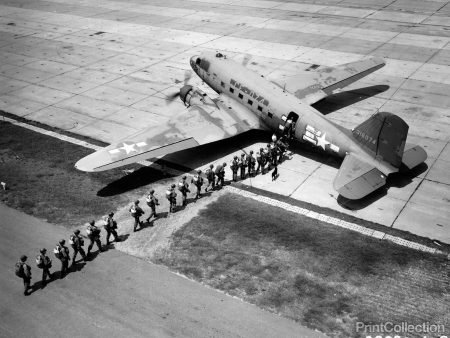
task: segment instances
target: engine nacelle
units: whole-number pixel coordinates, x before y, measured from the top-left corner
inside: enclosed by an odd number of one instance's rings
[[[214,106],[214,102],[211,99],[207,94],[197,87],[193,87],[189,85],[184,85],[180,90],[180,97],[181,99],[187,107],[196,104],[200,105],[203,104],[213,104]]]

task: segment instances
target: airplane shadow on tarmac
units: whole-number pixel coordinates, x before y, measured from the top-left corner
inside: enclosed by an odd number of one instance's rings
[[[394,173],[388,176],[386,184],[382,187],[361,199],[357,200],[351,200],[339,195],[337,201],[342,207],[351,210],[359,210],[364,208],[368,206],[386,195],[388,191],[391,187],[396,188],[402,188],[413,182],[413,178],[414,178],[427,171],[428,167],[427,163],[423,163],[409,171],[402,171],[402,168],[399,173]]]
[[[345,91],[330,95],[314,104],[311,106],[320,111],[324,115],[326,115],[343,108],[366,99],[386,91],[390,88],[388,85],[373,85],[375,86],[370,86],[353,90]]]

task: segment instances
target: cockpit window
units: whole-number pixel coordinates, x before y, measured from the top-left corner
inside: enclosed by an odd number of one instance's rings
[[[198,57],[196,60],[196,65],[200,65],[201,61],[200,57],[199,59]]]
[[[205,71],[208,72],[210,64],[206,59],[197,58],[196,63],[197,65]]]

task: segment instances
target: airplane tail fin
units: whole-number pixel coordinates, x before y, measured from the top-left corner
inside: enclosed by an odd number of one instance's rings
[[[405,121],[396,115],[386,112],[378,112],[357,127],[353,129],[353,137],[376,157],[388,163],[397,168],[399,168],[402,163],[402,159],[409,127]]]

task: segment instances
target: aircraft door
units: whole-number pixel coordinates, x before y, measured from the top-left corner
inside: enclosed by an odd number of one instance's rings
[[[286,136],[288,139],[292,139],[295,135],[295,130],[299,121],[299,115],[294,112],[290,112],[287,117],[283,115],[282,120],[284,121],[284,125],[280,124],[280,128],[282,136]]]

